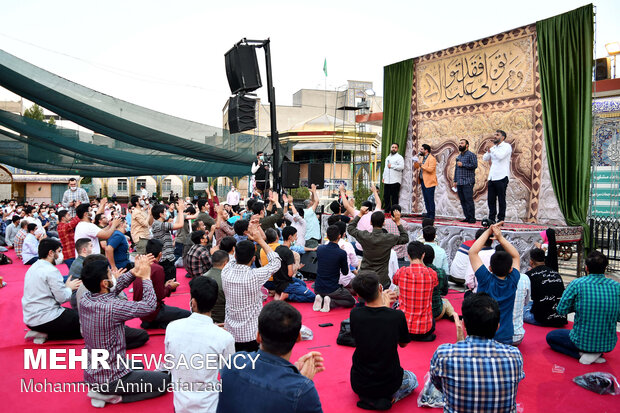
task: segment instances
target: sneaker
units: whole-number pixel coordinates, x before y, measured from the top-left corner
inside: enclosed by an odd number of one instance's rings
[[[588,365],[593,363],[602,356],[602,353],[590,353],[584,352],[579,354],[582,356],[580,357],[579,362],[582,364]]]
[[[322,304],[323,299],[322,298],[319,294],[317,294],[314,301],[313,308],[312,306],[313,311],[317,312],[321,310]]]
[[[323,304],[320,310],[322,312],[328,312],[330,311],[330,307],[331,299],[329,296],[325,296],[323,300]]]
[[[32,339],[35,344],[43,344],[47,341],[48,335],[48,334],[32,330],[29,330],[26,334],[24,338],[25,340],[29,340]]]
[[[115,404],[122,402],[122,396],[118,395],[108,395],[93,391],[89,391],[88,396],[91,400],[91,406],[98,408],[104,408],[106,403]]]

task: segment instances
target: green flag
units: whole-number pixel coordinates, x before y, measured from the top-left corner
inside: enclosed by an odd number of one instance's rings
[[[327,66],[326,59],[325,57],[323,69],[325,76],[328,76],[327,70]]]

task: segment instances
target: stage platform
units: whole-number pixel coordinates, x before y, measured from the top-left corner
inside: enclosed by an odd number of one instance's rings
[[[556,239],[558,243],[577,243],[577,253],[581,252],[582,227],[558,226],[530,223],[523,223],[505,222],[503,226],[504,237],[513,244],[521,254],[522,271],[526,270],[528,266],[528,251],[533,247],[535,242],[541,241],[540,232],[552,227],[556,232]],[[462,242],[475,238],[475,232],[482,227],[480,220],[475,223],[467,223],[451,217],[436,217],[434,225],[437,231],[437,240],[439,245],[446,250],[448,257],[452,260]],[[418,214],[403,214],[404,226],[409,235],[411,241],[422,237],[422,216]]]

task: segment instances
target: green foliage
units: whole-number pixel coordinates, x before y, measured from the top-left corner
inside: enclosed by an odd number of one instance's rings
[[[297,188],[294,188],[289,191],[289,195],[293,197],[295,199],[301,199],[305,200],[310,198],[310,192],[308,188],[306,187],[301,187]]]
[[[84,177],[80,182],[81,185],[92,184],[92,177]]]
[[[56,125],[56,122],[54,118],[52,117],[50,117],[48,121],[48,124],[52,125]]]
[[[44,120],[44,116],[42,108],[36,104],[32,106],[24,112],[24,116],[30,118],[37,120],[42,121]]]
[[[355,207],[359,210],[361,207],[361,203],[367,200],[368,198],[372,193],[370,189],[364,186],[360,185],[358,185],[353,194],[355,202]]]

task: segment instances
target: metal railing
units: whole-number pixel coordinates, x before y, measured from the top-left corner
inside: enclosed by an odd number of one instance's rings
[[[590,217],[590,234],[593,248],[601,252],[606,255],[609,261],[609,270],[614,271],[620,271],[620,217],[602,216]]]

